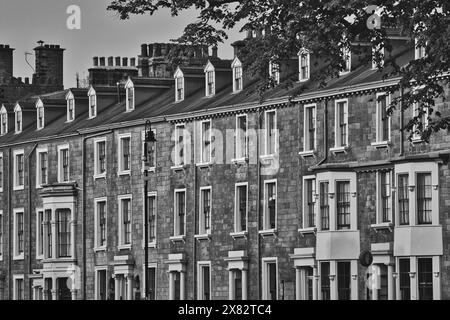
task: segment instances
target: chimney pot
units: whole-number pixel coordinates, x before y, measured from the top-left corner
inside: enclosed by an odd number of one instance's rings
[[[108,66],[113,66],[114,59],[111,55],[109,58],[108,56]]]
[[[126,57],[125,56],[122,60],[122,65],[123,67],[127,67],[128,65],[128,58]]]
[[[28,86],[29,82],[29,77],[25,77],[25,84],[27,84]]]
[[[105,66],[105,57],[101,57],[99,58],[100,64],[100,66]]]
[[[18,79],[17,77],[18,83],[22,83],[22,77],[18,77]]]
[[[154,46],[153,44],[149,44],[148,47],[149,57],[153,57],[154,53]]]
[[[217,58],[218,56],[218,49],[215,45],[212,49],[212,57]]]
[[[130,66],[133,67],[136,65],[136,58],[131,58],[130,61]]]
[[[117,57],[116,56],[115,61],[116,66],[120,67],[121,65],[121,57]]]
[[[149,56],[148,55],[147,46],[146,44],[142,44],[141,47],[141,55],[145,57]]]
[[[96,68],[97,67],[99,62],[99,58],[97,57],[93,57],[93,64]]]

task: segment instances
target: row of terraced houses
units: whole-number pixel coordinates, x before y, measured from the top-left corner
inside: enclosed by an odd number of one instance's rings
[[[449,170],[450,136],[442,131],[432,136],[429,144],[400,130],[421,106],[385,113],[390,100],[403,92],[386,93],[399,79],[384,79],[381,71],[349,50],[344,53],[347,63],[339,78],[329,79],[325,88],[318,89],[312,77],[321,67],[319,58],[305,49],[280,68],[269,68],[278,85],[266,92],[262,102],[257,91],[259,81],[248,76],[238,54],[244,40],[234,43],[234,60],[219,59],[216,50],[200,47],[189,55],[189,63],[172,70],[167,60],[170,44],[144,44],[137,58],[95,57],[90,73],[90,87],[33,92],[29,94],[12,95],[24,83],[11,76],[12,48],[0,46],[0,76],[3,93],[0,117],[0,299],[58,300],[63,299],[142,299],[147,276],[151,299],[192,299],[405,300],[450,298],[450,174]],[[55,76],[61,72],[63,48],[41,43],[35,50],[44,52],[42,83],[52,86],[59,83]],[[410,39],[392,32],[393,50],[384,52],[385,60],[395,58],[404,65],[424,54]],[[148,164],[143,162],[145,121],[150,120],[156,141],[149,150]],[[148,200],[148,270],[144,272],[144,201]],[[360,264],[360,252],[370,252],[374,262],[368,267]],[[448,101],[442,99],[435,104],[444,117],[449,113]],[[282,85],[293,73],[298,78],[291,88]],[[370,44],[361,42],[353,44],[371,50]],[[144,180],[144,165],[149,169],[148,180]],[[302,94],[289,99],[302,86]],[[144,195],[144,181],[148,181],[148,192]]]

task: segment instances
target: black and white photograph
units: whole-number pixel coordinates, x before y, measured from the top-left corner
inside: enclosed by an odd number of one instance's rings
[[[272,300],[289,300],[294,310],[314,300],[450,300],[450,2],[446,0],[302,0],[296,1],[170,0],[0,0],[0,300],[133,300],[151,307],[151,300],[178,300],[177,307],[167,304],[173,315],[193,319],[248,315],[268,318],[282,315],[281,305]],[[206,300],[221,300],[218,305]]]

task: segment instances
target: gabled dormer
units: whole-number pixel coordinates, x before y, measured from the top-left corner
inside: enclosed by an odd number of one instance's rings
[[[310,78],[311,65],[310,52],[306,49],[302,48],[298,53],[299,69],[299,81],[301,82],[308,81]]]
[[[233,89],[233,93],[235,93],[240,92],[243,88],[244,83],[243,74],[243,67],[241,62],[238,57],[235,57],[231,65],[232,71]]]
[[[70,91],[67,93],[65,98],[67,103],[67,114],[66,121],[68,122],[72,122],[75,118],[75,99],[73,94],[72,91],[68,90]]]
[[[92,119],[96,117],[97,115],[97,94],[94,88],[91,86],[87,94],[89,103],[89,119]]]
[[[274,82],[278,85],[280,82],[280,68],[279,64],[271,61],[269,63],[269,77],[273,78]]]
[[[183,101],[184,99],[184,87],[185,89],[184,80],[184,74],[182,70],[178,67],[174,75],[175,83],[175,100],[176,102]]]
[[[268,68],[269,77],[273,78],[276,85],[288,79],[298,79],[298,70],[299,60],[298,56],[287,59],[279,61],[275,58],[269,62]]]
[[[45,126],[45,113],[43,101],[39,98],[38,99],[36,103],[36,114],[37,120],[36,124],[37,126],[37,130],[40,130],[44,128]]]
[[[0,110],[0,134],[3,135],[8,133],[8,115],[6,107],[2,104],[2,106]]]
[[[15,108],[14,106],[15,122],[15,133],[17,134],[22,132],[23,126],[23,118],[22,109],[19,103],[16,103]]]
[[[215,85],[216,82],[215,77],[215,69],[213,65],[209,60],[204,70],[205,76],[205,96],[209,97],[214,95],[216,86]]]
[[[345,66],[342,71],[341,69],[340,75],[344,75],[350,72],[351,72],[352,64],[352,54],[350,49],[345,47],[344,47],[341,49],[342,57],[345,63]]]
[[[133,81],[129,78],[126,83],[125,85],[126,99],[126,112],[129,112],[134,110],[135,108],[135,87]]]

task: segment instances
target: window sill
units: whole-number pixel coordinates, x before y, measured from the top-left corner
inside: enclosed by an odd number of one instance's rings
[[[415,144],[419,144],[423,142],[425,142],[420,138],[422,137],[413,137],[411,140],[412,143]]]
[[[248,157],[243,157],[239,158],[231,159],[231,162],[235,164],[236,165],[240,164],[244,164],[248,163]]]
[[[44,255],[37,255],[36,258],[36,260],[43,260],[44,259]],[[1,261],[1,256],[0,259]]]
[[[175,165],[177,166],[173,166],[172,165],[171,170],[177,171],[181,171],[185,169],[186,165]]]
[[[261,163],[263,163],[265,165],[269,165],[275,161],[275,154],[271,154],[269,155],[261,155],[260,158]]]
[[[106,179],[106,173],[102,174],[95,175],[93,176],[94,180],[101,179]]]
[[[24,260],[24,254],[16,256],[13,256],[13,260]]]
[[[94,252],[104,252],[106,251],[106,247],[96,247],[92,250],[94,250]]]
[[[307,151],[303,151],[299,152],[299,154],[302,158],[313,157],[315,156],[315,151],[313,150],[309,150]]]
[[[23,185],[21,186],[17,186],[13,187],[13,191],[17,191],[24,190],[24,186]]]
[[[298,232],[303,236],[307,234],[316,234],[317,232],[317,228],[313,227],[308,227],[310,228],[306,228],[298,229]]]
[[[120,250],[131,250],[131,246],[132,248],[131,244],[126,244],[128,245],[119,245],[118,248]]]
[[[203,163],[197,163],[196,166],[200,168],[206,168],[211,166],[212,164],[212,162],[207,162]]]
[[[298,83],[303,83],[308,81],[309,80],[311,79],[309,78],[303,78],[305,79],[300,79],[299,78]]]
[[[259,234],[264,237],[267,236],[276,236],[277,234],[277,230],[275,227],[274,229],[270,229],[262,230],[259,231]]]
[[[151,173],[155,173],[156,169],[154,166],[153,167],[149,167],[147,168],[147,172]],[[144,165],[143,168],[141,170],[142,173],[144,173],[146,169]]]
[[[185,235],[182,235],[178,236],[172,236],[170,237],[170,241],[175,242],[185,242],[186,237]]]
[[[383,141],[379,142],[375,142],[371,143],[371,147],[372,146],[376,148],[386,148],[390,146],[391,142],[389,141]]]
[[[248,234],[248,232],[246,231],[242,231],[240,232],[236,232],[230,233],[230,235],[233,239],[242,238],[247,238]]]
[[[347,153],[349,151],[350,147],[348,146],[344,146],[342,147],[338,147],[330,148],[330,152],[331,152],[335,155],[341,153]]]
[[[151,249],[156,248],[157,248],[157,243],[155,242],[151,242],[149,243],[148,244],[148,248],[153,248]],[[143,244],[142,247],[144,250],[145,246],[145,242],[143,240]]]
[[[379,230],[388,229],[389,229],[391,232],[393,228],[393,224],[391,222],[387,222],[385,223],[371,224],[371,228],[378,232]]]
[[[127,176],[125,175],[131,176],[131,170],[126,170],[128,171],[122,171],[118,172],[118,176]]]
[[[198,241],[203,240],[210,240],[211,238],[211,234],[209,233],[205,234],[199,234],[194,236],[194,238],[198,240]]]

